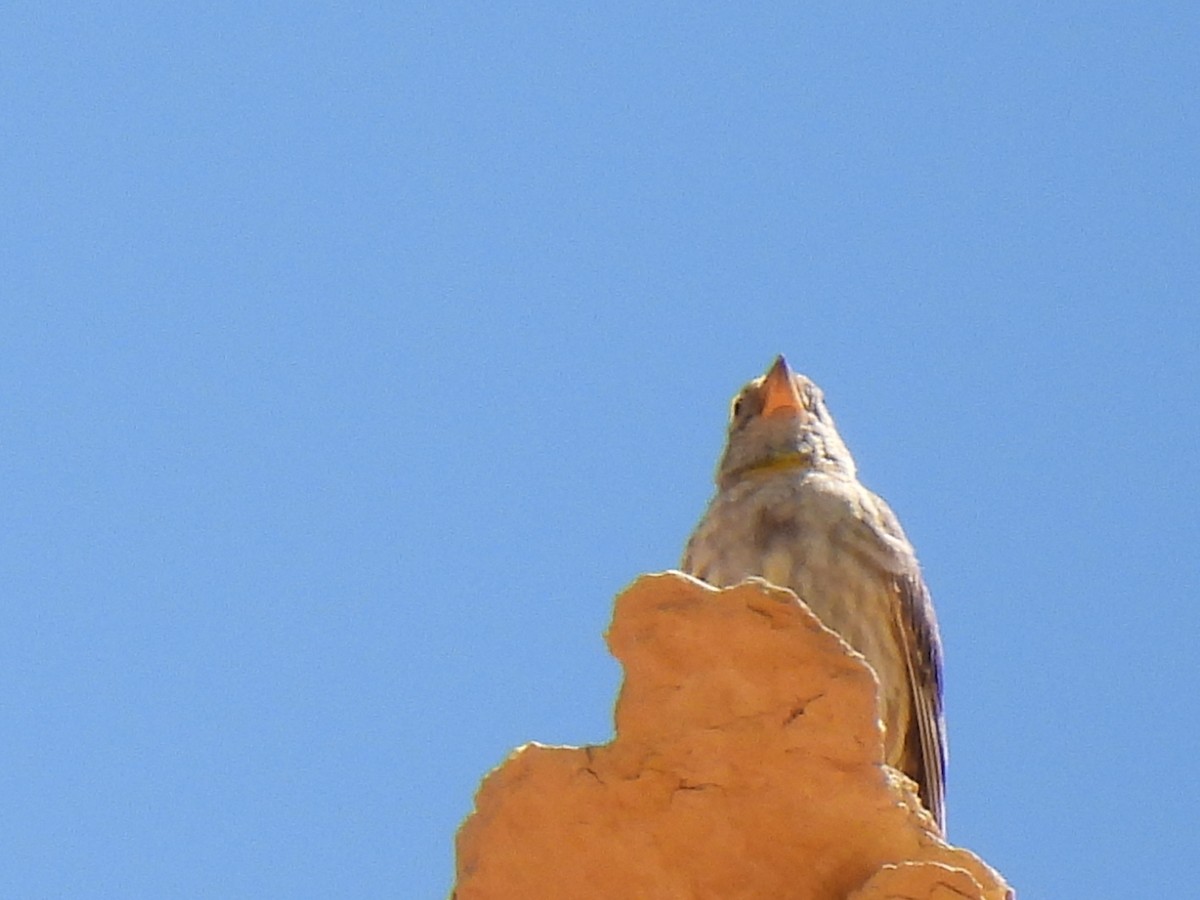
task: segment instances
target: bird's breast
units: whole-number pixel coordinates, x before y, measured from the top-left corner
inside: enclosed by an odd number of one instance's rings
[[[856,508],[839,486],[794,479],[769,479],[762,482],[734,486],[715,497],[689,544],[683,565],[688,572],[718,587],[730,586],[754,575],[794,591],[828,627],[835,631],[871,663],[882,681],[885,716],[904,715],[906,681],[903,653],[895,631],[895,593],[893,576],[874,561],[871,554],[857,545],[864,532],[856,518]]]
[[[812,489],[804,480],[774,478],[748,481],[725,490],[714,498],[690,542],[685,565],[691,573],[717,586],[728,586],[751,576],[759,576],[778,584],[795,588],[794,581],[808,569],[824,571],[835,561],[831,558],[838,515],[821,491]]]

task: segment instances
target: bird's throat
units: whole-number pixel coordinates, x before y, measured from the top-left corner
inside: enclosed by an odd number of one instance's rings
[[[800,469],[810,466],[810,457],[806,454],[794,451],[776,456],[747,466],[741,469],[739,475],[765,475],[785,471]]]

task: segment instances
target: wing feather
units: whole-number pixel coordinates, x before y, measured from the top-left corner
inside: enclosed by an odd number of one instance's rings
[[[947,758],[947,745],[942,704],[942,664],[940,639],[929,593],[919,572],[897,578],[897,631],[902,637],[912,707],[905,755],[915,772],[914,777],[920,786],[923,800],[945,834],[945,782]]]
[[[904,770],[918,783],[924,803],[945,834],[945,784],[948,752],[942,700],[942,654],[940,637],[932,601],[914,552],[895,514],[883,499],[871,493],[864,523],[876,533],[880,553],[888,558],[896,598],[893,627],[902,647],[912,708],[904,744]]]

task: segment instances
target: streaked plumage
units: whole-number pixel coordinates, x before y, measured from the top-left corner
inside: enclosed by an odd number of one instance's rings
[[[940,641],[934,611],[912,547],[888,504],[857,482],[855,465],[825,406],[821,390],[806,377],[792,372],[780,356],[767,374],[748,383],[734,399],[726,446],[717,470],[717,492],[685,548],[682,569],[716,586],[729,586],[753,575],[792,589],[830,627],[867,658],[880,678],[886,761],[916,780],[925,803],[943,830],[946,745],[942,708]]]

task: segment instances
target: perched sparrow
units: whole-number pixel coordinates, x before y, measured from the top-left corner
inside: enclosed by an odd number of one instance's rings
[[[858,483],[854,461],[838,433],[818,387],[802,375],[792,373],[781,355],[766,374],[747,384],[733,400],[727,442],[716,473],[717,491],[687,544],[681,568],[717,587],[729,586],[753,575],[791,589],[831,628],[866,658],[878,675],[885,736],[885,760],[916,781],[925,804],[944,831],[944,781],[946,749],[941,690],[941,646],[934,611],[912,547],[887,503]]]

